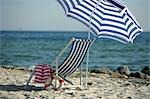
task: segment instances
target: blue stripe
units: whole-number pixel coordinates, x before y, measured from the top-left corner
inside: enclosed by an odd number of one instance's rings
[[[65,12],[65,14],[67,14],[67,10],[65,8],[63,4],[60,0],[57,0],[61,5],[63,8]]]
[[[69,12],[70,10],[70,8],[68,4],[65,0],[63,0],[66,5],[66,6],[68,9]]]
[[[71,0],[70,1],[72,5],[74,9],[74,6],[75,8],[74,2]]]
[[[126,24],[126,20],[124,24],[124,22],[121,22],[116,20],[104,18],[102,18],[102,20],[106,20],[112,22],[110,21],[114,22],[125,25]]]
[[[68,54],[68,56],[63,62],[60,66],[59,64],[58,70],[59,68],[58,74],[59,72],[59,76],[65,76],[72,73],[80,66],[82,61],[83,61],[84,58],[86,53],[87,53],[87,49],[88,50],[90,45],[92,41],[90,40],[86,40],[76,41],[77,40],[73,41],[71,51],[70,49],[70,53],[71,53],[73,54]],[[68,62],[65,64],[63,63]],[[75,57],[72,56],[76,55],[75,56]],[[73,65],[70,64],[74,63],[73,64]],[[67,60],[69,61],[66,61]]]
[[[113,38],[111,39],[115,38],[122,41],[123,42],[128,43],[128,41],[127,40],[122,38],[118,36],[111,35],[107,34],[99,34],[101,35],[97,35],[101,38],[101,36],[105,36]]]
[[[71,64],[72,59],[74,59],[73,55],[76,53],[80,46],[78,48],[78,46],[77,42],[73,41],[73,43],[72,48],[70,52],[72,54],[68,54],[68,58],[67,56],[66,58],[59,67],[58,70],[59,68],[59,72],[58,72],[60,76],[64,74],[65,72],[66,74],[66,72],[69,68],[68,69],[69,64]]]
[[[100,1],[101,4],[111,7],[115,7],[114,6],[105,4],[104,3]],[[93,0],[90,1],[96,4],[98,3],[98,1],[96,2]]]
[[[81,64],[84,59],[87,52],[90,46],[91,42],[87,42],[85,47],[83,48],[85,49],[81,49],[85,51],[82,52],[82,55],[80,59],[80,63],[77,64],[76,68],[78,68]],[[73,71],[68,72],[68,74],[72,74],[76,69],[71,70]]]
[[[100,26],[105,26],[117,28],[119,29],[127,32],[127,29],[123,28],[120,26],[118,26],[110,24],[103,24]]]
[[[125,23],[126,25],[129,20],[128,17],[125,21]]]
[[[75,49],[76,48],[71,56],[71,58],[69,58],[69,60],[66,62],[67,63],[61,66],[65,66],[67,67],[62,69],[64,70],[60,73],[59,72],[60,76],[63,75],[66,76],[63,74],[65,74],[72,68],[71,64],[75,62],[75,60],[78,60],[76,59],[80,57],[78,57],[80,50],[82,50],[82,47],[80,42],[78,41],[74,44],[76,45],[73,44],[74,47],[75,45]],[[75,56],[75,57],[72,56],[76,55]],[[64,60],[63,64],[65,62]],[[75,54],[75,52],[76,52],[76,53]],[[68,59],[68,58],[67,58],[67,59]]]
[[[107,15],[119,18],[124,18],[125,14],[125,13],[121,16],[114,15],[112,14],[106,13],[102,11],[97,8],[96,10],[97,10],[103,14],[103,15]],[[105,10],[107,10],[115,12],[120,13],[119,11],[112,10],[104,8],[101,6],[99,6]],[[83,7],[91,12],[93,11],[84,5],[79,5]],[[98,13],[94,12],[94,14],[98,16],[98,17],[102,19],[102,18]],[[88,5],[94,8],[96,8],[94,6],[87,2],[86,2]],[[76,9],[76,8],[75,7],[75,9]]]
[[[60,73],[62,72],[62,70],[68,68],[64,66],[66,66],[67,62],[65,61],[67,61],[69,57],[72,57],[74,52],[75,52],[76,48],[72,47],[74,46],[74,41],[71,48],[71,50],[68,55],[64,61],[63,63],[62,61],[62,64],[58,66],[58,73]],[[66,64],[64,63],[66,62]],[[61,72],[60,72],[60,71],[61,71]]]
[[[112,11],[110,12],[115,12],[119,13],[120,11],[118,9],[118,11],[111,9],[104,8],[103,6],[99,5],[98,5],[99,7],[104,9],[105,10]],[[96,7],[90,4],[91,3],[85,2],[88,4],[92,7],[94,8]],[[104,14],[106,12],[103,12],[97,8],[96,8],[98,11]],[[97,4],[97,3],[92,0],[91,1],[96,4]],[[108,5],[107,5],[101,2],[103,4],[107,6],[110,6]],[[118,17],[119,17],[119,16],[118,15]]]
[[[79,5],[83,7],[85,8],[91,12],[92,15],[92,11],[93,11],[95,7],[90,4],[87,2],[86,2],[89,6],[93,7],[93,10],[89,9],[89,8],[82,4]]]
[[[108,32],[118,34],[120,34],[117,36],[122,35],[127,38],[129,39],[129,37],[123,33],[113,30],[102,29],[100,32]]]
[[[84,44],[81,44],[81,42],[80,41],[77,41],[79,43],[80,46],[78,47],[78,49],[77,49],[77,53],[74,53],[75,57],[71,60],[70,64],[67,64],[68,65],[68,70],[66,70],[66,72],[64,73],[64,75],[67,75],[69,73],[69,71],[72,71],[73,69],[77,69],[76,65],[77,66],[77,62],[79,62],[80,59],[80,60],[83,53],[81,53],[83,49]],[[71,65],[73,63],[73,65]],[[76,62],[76,61],[78,61]],[[71,66],[69,67],[69,66]]]
[[[136,30],[138,29],[135,27],[130,31],[129,36],[130,37],[132,33]]]
[[[106,0],[108,1],[115,5],[116,6],[122,9],[126,8],[125,7],[119,4],[118,3],[111,0]]]
[[[104,15],[114,16],[115,17],[122,18],[126,15],[124,13],[123,16],[111,15],[113,14],[106,13],[102,11],[97,8],[95,9],[97,10],[103,14]],[[120,13],[120,12],[115,10],[107,9],[101,6],[98,7],[105,9],[103,10],[110,10],[108,11],[115,12]],[[85,8],[91,12],[93,11],[84,5],[79,5]],[[85,1],[85,3],[86,3],[90,6],[94,8],[96,7],[89,3],[90,2]],[[94,15],[95,13],[98,17],[103,18],[101,16],[94,12]],[[94,3],[94,2],[93,1],[93,3]]]
[[[127,27],[127,32],[128,30],[133,24],[132,21]]]
[[[131,19],[138,27],[138,28],[142,29],[141,28],[137,23],[130,15],[127,11],[127,16],[131,18]]]
[[[126,21],[125,23],[115,20],[111,19],[103,18],[101,16],[94,12],[95,16],[96,15],[103,20],[107,20],[118,23],[123,24],[125,25]],[[125,14],[124,14],[121,16],[114,15],[106,13],[104,13],[102,12],[103,15],[107,15],[111,17],[111,16],[123,19],[125,16]],[[96,19],[95,18],[95,20],[96,20]],[[99,24],[100,24],[100,23],[99,22]]]
[[[142,33],[140,32],[142,31],[137,31],[132,37],[131,39],[135,38],[137,35],[138,34]]]
[[[119,12],[119,9],[118,11],[111,9],[106,8],[100,5],[98,6],[102,8],[105,10],[111,11],[114,12]],[[103,3],[103,2],[100,3],[106,6],[113,7],[113,6],[108,5]],[[97,4],[95,1],[91,0],[93,3]],[[100,10],[99,9],[99,11],[100,11]]]
[[[87,50],[88,50],[91,43],[91,42],[88,41],[87,43],[87,41],[83,43],[85,44],[82,46],[82,52],[80,52],[80,56],[79,54],[77,61],[79,62],[77,63],[76,61],[76,66],[71,70],[67,73],[70,74],[72,74],[81,64],[81,63],[83,60],[87,52]]]

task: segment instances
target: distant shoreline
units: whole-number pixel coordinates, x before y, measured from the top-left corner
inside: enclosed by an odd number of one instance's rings
[[[60,32],[58,33],[63,32],[88,32],[86,31],[77,31],[75,30],[71,31],[66,31],[68,30],[64,31],[59,30],[61,31],[56,30],[52,31],[54,30],[51,31],[47,30],[0,30],[0,32]]]
[[[71,30],[0,30],[0,32],[60,32],[58,33],[63,32],[87,32],[89,31],[85,31]],[[144,31],[144,33],[150,33],[150,31]]]

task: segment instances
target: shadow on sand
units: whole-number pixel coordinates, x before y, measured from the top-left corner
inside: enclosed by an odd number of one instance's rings
[[[37,87],[32,85],[28,85],[25,89],[25,85],[16,85],[12,84],[14,85],[0,85],[0,91],[22,91],[20,90],[25,91],[39,91],[46,90],[42,87]]]

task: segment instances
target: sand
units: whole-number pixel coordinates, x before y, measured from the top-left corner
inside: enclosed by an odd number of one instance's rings
[[[84,87],[77,86],[73,86],[66,82],[65,81],[65,85],[63,85],[62,90],[56,91],[55,92],[52,88],[51,90],[46,90],[44,89],[42,84],[36,84],[32,82],[31,82],[27,88],[27,90],[24,89],[24,86],[29,78],[30,74],[31,73],[27,70],[14,68],[4,68],[0,67],[0,99],[150,99],[150,80],[141,79],[137,78],[129,78],[121,76],[113,76],[109,74],[99,73],[89,73],[88,84],[87,89],[84,89]],[[70,78],[73,82],[75,85],[79,85],[80,79],[79,72],[75,72]],[[84,83],[84,78],[83,81]]]

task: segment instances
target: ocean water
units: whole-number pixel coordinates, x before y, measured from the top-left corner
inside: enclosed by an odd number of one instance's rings
[[[60,52],[69,41],[72,37],[83,38],[87,38],[87,32],[54,32],[34,31],[1,31],[0,36],[0,65],[5,65],[22,66],[26,66],[28,67],[43,63],[47,63],[53,65],[52,63]],[[140,70],[145,66],[150,66],[150,33],[146,32],[144,32],[135,39],[134,44],[123,44],[119,42],[113,40],[107,39],[97,39],[93,45],[91,46],[90,51],[89,68],[108,67],[112,69],[115,69],[120,66],[129,66],[130,69],[135,70]],[[67,55],[69,51],[70,46],[60,59],[59,62],[61,63]],[[85,66],[85,60],[82,65]]]

